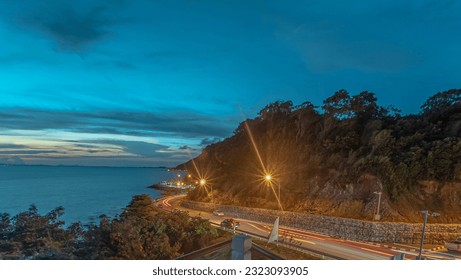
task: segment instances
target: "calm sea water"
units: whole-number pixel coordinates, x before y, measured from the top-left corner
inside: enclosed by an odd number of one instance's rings
[[[32,166],[0,166],[0,213],[5,212],[15,215],[20,212],[28,209],[31,204],[35,204],[42,215],[59,206],[64,206],[65,212],[63,219],[67,225],[76,221],[80,221],[86,224],[97,221],[99,216],[103,214],[111,216],[121,213],[122,209],[129,203],[133,195],[146,194],[153,198],[158,198],[161,191],[146,188],[153,184],[165,180],[173,179],[177,173],[169,172],[164,169],[156,168],[124,168],[102,167],[76,167]]]

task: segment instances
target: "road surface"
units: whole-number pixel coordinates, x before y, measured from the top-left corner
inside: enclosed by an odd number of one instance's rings
[[[414,259],[419,254],[416,252],[411,252],[383,247],[375,244],[340,239],[314,232],[281,226],[279,229],[279,237],[280,241],[284,240],[284,243],[299,247],[312,252],[316,255],[328,259],[368,260],[388,260],[393,256],[402,253],[406,254],[405,259]],[[218,226],[223,219],[234,217],[228,216],[216,216],[212,213],[183,208],[179,206],[179,201],[183,196],[165,197],[158,201],[162,204],[163,209],[169,211],[176,209],[187,211],[192,216],[199,216],[210,221],[214,225]],[[243,233],[264,239],[267,239],[273,225],[252,220],[238,219],[240,225],[236,231]],[[437,259],[455,259],[456,257],[450,254],[433,252],[425,252],[422,257]]]

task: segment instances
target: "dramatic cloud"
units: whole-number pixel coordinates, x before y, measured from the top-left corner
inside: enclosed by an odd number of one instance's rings
[[[147,112],[111,111],[87,112],[45,110],[21,108],[14,108],[12,109],[5,109],[0,115],[1,119],[0,128],[18,130],[38,130],[49,129],[99,134],[112,134],[142,136],[170,136],[200,138],[205,136],[224,137],[228,136],[233,128],[231,125],[223,125],[216,117],[212,117],[192,112],[185,112],[179,113],[168,111],[155,113]]]
[[[84,141],[62,140],[58,141],[48,140],[41,140],[39,144],[21,145],[16,145],[0,144],[0,164],[56,164],[56,160],[61,164],[92,165],[133,166],[174,166],[198,155],[200,150],[190,149],[186,151],[181,147],[174,149],[169,146],[138,141],[106,140],[90,140]]]
[[[115,165],[136,165],[136,158],[141,166],[165,165],[176,165],[198,155],[202,144],[220,139],[217,135],[222,136],[229,135],[232,127],[227,127],[212,117],[191,112],[185,112],[181,114],[137,112],[116,111],[85,112],[44,110],[20,108],[4,109],[1,114],[0,132],[4,136],[0,141],[0,155],[3,159],[1,163],[8,163],[19,162],[12,157],[19,156],[29,163],[42,164],[51,163],[55,160],[62,160],[68,164],[84,164],[94,165],[103,164],[112,159]],[[29,140],[30,144],[24,145],[15,143],[25,138]],[[93,163],[89,162],[94,159]]]
[[[119,24],[122,20],[115,18],[118,16],[113,14],[121,5],[122,1],[100,1],[88,2],[82,1],[76,2],[54,1],[46,0],[44,1],[32,1],[26,5],[20,6],[21,14],[17,15],[17,21],[21,24],[32,30],[39,32],[55,42],[59,50],[75,52],[80,53],[88,48],[92,44],[103,41],[112,33],[115,25]]]
[[[242,120],[254,117],[265,105],[277,100],[291,100],[296,104],[309,101],[317,105],[343,87],[353,94],[366,90],[375,92],[381,105],[394,105],[405,113],[417,112],[426,99],[435,93],[452,88],[459,88],[459,66],[461,62],[461,36],[456,36],[461,28],[461,1],[443,0],[397,1],[313,1],[297,0],[275,1],[191,1],[61,0],[0,0],[0,37],[5,38],[0,45],[0,154],[3,162],[20,161],[12,157],[17,156],[29,163],[148,166],[177,164],[197,154],[205,147],[229,136]]]

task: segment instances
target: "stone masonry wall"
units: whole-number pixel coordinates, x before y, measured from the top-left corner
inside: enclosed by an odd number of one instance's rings
[[[249,219],[256,220],[267,223],[274,223],[276,216],[280,217],[280,225],[313,231],[350,240],[379,242],[400,243],[411,243],[416,244],[420,242],[423,223],[412,224],[407,223],[377,222],[358,220],[329,216],[314,215],[302,213],[242,207],[229,205],[218,205],[207,203],[196,202],[183,200],[181,203],[183,207],[207,212],[211,212],[217,209],[221,210],[227,215],[243,219]],[[425,243],[438,244],[455,239],[461,235],[461,224],[427,224],[425,238]]]

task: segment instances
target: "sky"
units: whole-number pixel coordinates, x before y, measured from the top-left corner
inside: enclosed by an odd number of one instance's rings
[[[194,1],[96,0],[63,1],[39,0],[0,0],[0,163],[108,166],[174,166],[198,155],[205,146],[230,136],[241,121],[254,117],[266,104],[279,100],[292,100],[296,105],[308,100],[317,105],[341,88],[355,94],[367,90],[375,93],[381,106],[393,105],[407,114],[416,113],[427,98],[438,92],[460,87],[461,43],[461,0],[380,1],[353,1],[330,0],[320,1],[198,0]]]

